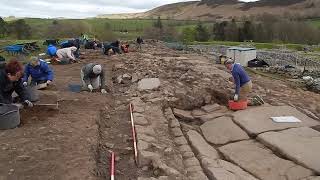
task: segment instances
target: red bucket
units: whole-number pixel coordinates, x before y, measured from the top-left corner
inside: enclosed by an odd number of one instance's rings
[[[237,101],[229,100],[228,105],[229,105],[229,109],[234,110],[243,110],[247,108],[248,104],[248,100],[243,100]]]

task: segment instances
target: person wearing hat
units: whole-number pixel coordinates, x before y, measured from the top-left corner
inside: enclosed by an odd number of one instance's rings
[[[46,62],[42,60],[37,57],[31,57],[30,61],[25,67],[24,75],[23,80],[23,85],[26,86],[28,85],[28,80],[30,75],[31,77],[31,86],[34,86],[40,84],[47,83],[47,85],[50,85],[52,83],[54,75],[53,76],[53,71]]]
[[[106,93],[107,93],[105,85],[105,76],[104,71],[101,65],[99,64],[93,63],[89,63],[82,67],[81,72],[81,78],[83,86],[84,89],[88,89],[91,93],[94,89],[101,89],[101,93],[105,94]]]
[[[234,60],[230,58],[224,62],[224,63],[227,69],[231,72],[235,86],[235,93],[233,97],[233,101],[247,100],[248,98],[249,93],[252,91],[252,82],[249,76],[243,67],[238,63],[234,63]],[[258,103],[260,105],[264,103],[261,97],[260,97],[256,95],[249,103],[249,105],[254,105]]]

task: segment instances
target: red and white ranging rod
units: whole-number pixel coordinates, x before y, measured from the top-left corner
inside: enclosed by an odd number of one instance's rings
[[[114,152],[111,152],[111,171],[110,169],[111,173],[110,171],[111,178],[109,179],[114,180],[115,178],[115,173],[114,175],[115,169],[115,156]]]
[[[134,122],[133,115],[133,108],[131,102],[130,104],[130,115],[131,119],[132,131],[133,142],[134,150],[135,162],[137,166],[138,164],[138,153],[137,149],[136,134]]]

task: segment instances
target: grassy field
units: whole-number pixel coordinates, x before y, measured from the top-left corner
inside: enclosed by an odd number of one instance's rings
[[[195,44],[212,45],[217,45],[234,46],[238,46],[242,44],[246,44],[255,46],[258,49],[275,49],[286,48],[288,49],[300,51],[303,50],[304,45],[302,44],[288,44],[270,43],[259,43],[239,42],[221,41],[211,41],[207,42],[194,42],[190,44]],[[316,50],[320,50],[320,49],[314,49]]]
[[[25,58],[29,59],[27,58],[31,56],[36,56],[41,53],[45,53],[46,51],[46,46],[43,45],[44,40],[0,40],[0,48],[2,48],[9,45],[17,44],[21,43],[32,42],[36,41],[38,46],[40,47],[40,49],[39,51],[35,51],[30,54]],[[7,60],[8,60],[14,57],[24,57],[24,55],[12,55],[6,52],[1,52],[0,55],[6,59]]]
[[[320,17],[319,19],[315,19],[309,20],[307,22],[316,27],[320,28]]]
[[[101,18],[79,19],[50,19],[30,18],[25,19],[26,23],[32,27],[33,31],[32,38],[45,38],[45,33],[48,29],[53,23],[55,20],[59,23],[80,24],[86,28],[90,32],[83,32],[85,33],[93,35],[98,32],[103,32],[107,28],[108,28],[115,33],[121,37],[119,38],[126,38],[128,39],[138,35],[142,35],[144,30],[145,29],[153,26],[153,24],[158,20],[154,19],[107,19]],[[185,27],[194,27],[199,22],[188,20],[161,20],[164,26],[173,26],[177,28],[177,30],[181,30]],[[119,32],[129,32],[126,34],[122,34]]]

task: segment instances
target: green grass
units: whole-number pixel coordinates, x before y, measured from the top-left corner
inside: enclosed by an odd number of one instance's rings
[[[320,28],[320,19],[311,19],[313,20],[308,20],[307,22],[312,25],[316,27]]]
[[[32,42],[36,41],[38,46],[40,47],[40,50],[38,51],[33,52],[27,56],[26,57],[27,59],[32,56],[36,56],[41,53],[44,53],[46,50],[46,46],[43,45],[43,40],[0,40],[0,49],[6,46],[11,45],[17,44],[21,43]],[[5,61],[12,59],[10,58],[14,58],[21,55],[12,55],[6,52],[2,52],[0,55],[4,57],[7,60]]]
[[[157,20],[155,19],[117,19],[95,18],[88,19],[57,19],[56,21],[59,23],[80,23],[88,28],[90,32],[83,32],[93,36],[97,32],[101,32],[107,27],[115,33],[120,35],[120,38],[126,38],[128,39],[133,37],[133,34],[137,34],[141,35],[146,28],[152,27]],[[32,37],[35,38],[46,38],[45,33],[55,20],[53,19],[28,18],[27,18],[25,20],[27,24],[31,26],[33,30]],[[180,20],[161,20],[164,26],[174,26],[178,30],[182,31],[183,27],[195,27],[198,22],[197,21],[185,20],[186,21]],[[117,33],[123,31],[128,31],[127,37],[123,34]],[[209,24],[208,22],[204,24]]]
[[[252,42],[254,43],[247,43],[254,46],[258,49],[278,49],[283,46],[284,46],[289,49],[300,51],[302,51],[304,46],[305,45],[299,44],[289,44],[271,43],[256,43]],[[240,42],[222,41],[209,41],[207,42],[193,42],[190,44],[194,44],[211,45],[217,45],[234,46],[238,46],[242,44],[246,44],[246,42]]]
[[[320,47],[316,48],[315,47],[314,51],[319,52],[320,52]]]

